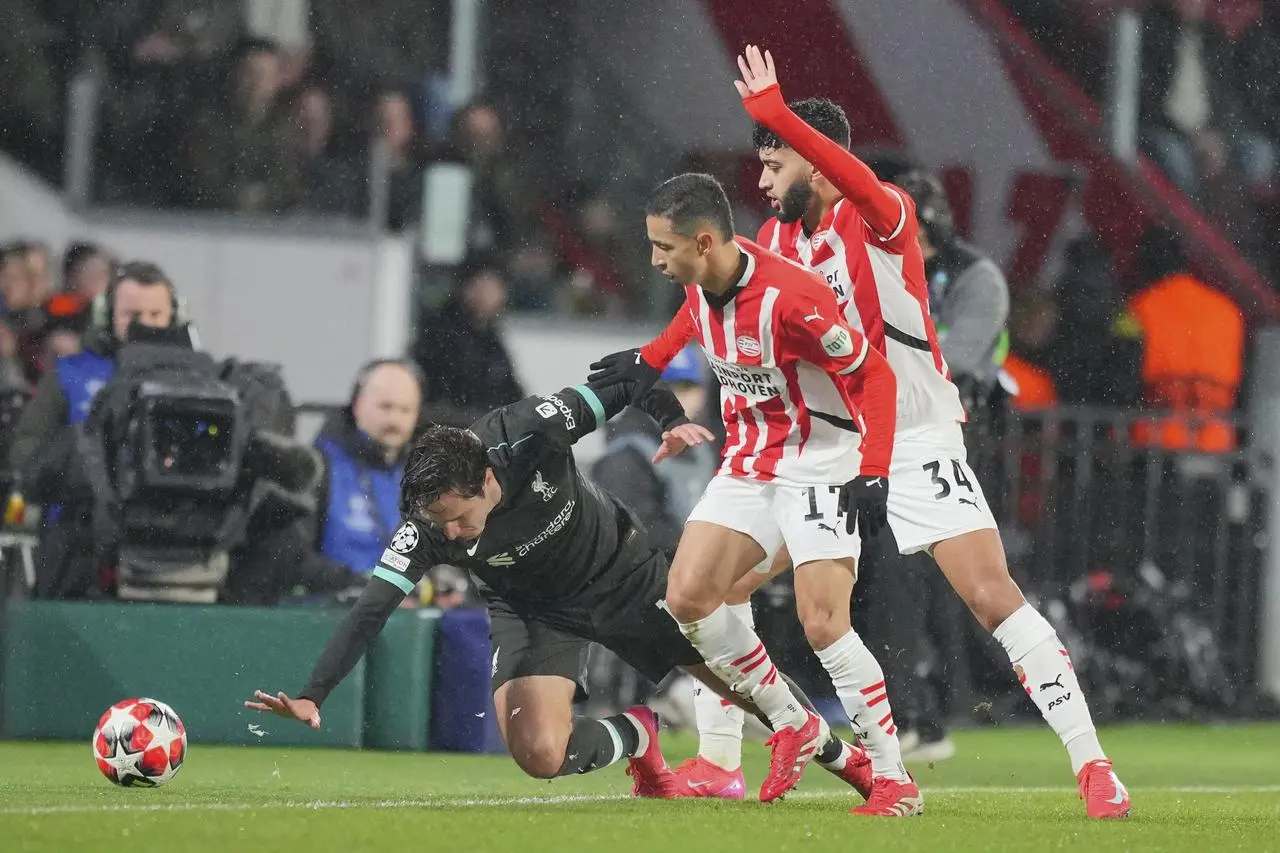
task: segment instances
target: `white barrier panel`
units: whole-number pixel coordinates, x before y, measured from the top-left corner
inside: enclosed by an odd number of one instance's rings
[[[338,403],[344,401],[357,368],[372,357],[403,354],[409,338],[414,254],[407,238],[374,236],[354,225],[173,213],[96,211],[79,216],[69,211],[57,193],[11,161],[0,156],[0,239],[26,237],[43,241],[59,254],[72,239],[100,242],[122,260],[144,259],[156,261],[172,278],[200,334],[202,345],[217,356],[232,355],[281,363],[295,400]]]
[[[610,352],[646,343],[660,331],[661,327],[622,323],[617,321],[573,320],[518,315],[505,320],[506,343],[519,377],[527,393],[550,393],[565,386],[583,383],[589,370],[588,365],[595,359]],[[604,446],[603,430],[579,442],[576,455],[580,464],[586,466],[600,455]]]
[[[1280,327],[1257,330],[1254,334],[1254,364],[1262,368],[1251,371],[1253,384],[1249,391],[1250,406],[1250,424],[1256,457],[1260,462],[1254,469],[1268,480],[1270,490],[1266,544],[1262,573],[1259,607],[1259,653],[1257,682],[1261,688],[1275,698],[1280,699],[1280,376],[1273,367],[1280,364]]]

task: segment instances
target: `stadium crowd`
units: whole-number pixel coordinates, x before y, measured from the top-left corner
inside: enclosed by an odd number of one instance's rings
[[[163,598],[257,604],[346,598],[360,587],[399,521],[398,488],[404,452],[417,431],[433,423],[461,426],[529,392],[504,342],[502,318],[509,309],[589,316],[670,317],[672,305],[658,296],[626,194],[607,172],[576,174],[554,155],[565,134],[538,124],[537,110],[517,103],[518,62],[489,74],[489,90],[453,109],[444,91],[446,3],[314,2],[303,35],[250,25],[236,4],[131,0],[99,4],[92,15],[71,3],[0,0],[11,26],[0,34],[0,64],[12,70],[14,86],[0,87],[0,148],[53,179],[59,177],[69,89],[84,74],[101,83],[92,203],[274,216],[375,218],[373,175],[387,177],[385,221],[392,230],[418,227],[426,172],[436,163],[462,163],[472,174],[466,262],[445,270],[422,265],[423,309],[405,359],[371,363],[350,379],[350,394],[307,447],[293,441],[293,401],[277,375],[227,359],[210,365],[213,375],[255,402],[244,457],[298,460],[288,471],[247,468],[237,539],[218,543],[225,559],[208,574],[161,595],[144,581],[151,556],[120,558],[119,538],[103,537],[73,437],[133,343],[200,320],[181,316],[181,285],[151,264],[113,256],[112,247],[83,242],[51,247],[37,234],[0,235],[0,426],[9,527],[39,526],[33,593],[45,597]],[[1023,413],[1071,403],[1152,413],[1133,428],[1134,444],[1215,454],[1234,450],[1247,343],[1241,310],[1191,271],[1176,233],[1153,227],[1141,239],[1134,265],[1122,276],[1102,239],[1086,232],[1067,245],[1056,282],[1011,282],[1006,342],[969,369],[981,391],[966,402],[1002,397]],[[1232,97],[1263,95],[1252,83],[1220,83],[1204,69],[1226,69],[1239,25],[1258,38],[1258,61],[1274,55],[1259,29],[1277,24],[1260,3],[1221,4],[1244,10],[1230,21],[1193,4],[1152,1],[1141,8],[1171,26],[1144,70],[1144,143],[1174,182],[1248,249],[1275,176],[1274,128],[1253,123]],[[636,509],[668,555],[715,459],[691,454],[679,467],[648,464],[656,440],[650,424],[625,417],[610,426],[606,450],[593,472]],[[670,365],[666,376],[690,415],[716,425],[715,384],[695,354]],[[955,223],[937,232],[930,275],[940,292],[981,256],[980,247],[954,248]],[[465,573],[442,565],[409,600],[450,608],[476,601]],[[1070,5],[1008,2],[1034,33],[1048,39]],[[741,158],[710,154],[686,162],[738,186]],[[612,167],[644,186],[660,176],[622,152]],[[737,200],[743,234],[764,217],[760,199]],[[1178,86],[1198,60],[1203,80],[1198,106]],[[259,502],[261,483],[287,495],[276,503]],[[1185,46],[1189,21],[1202,37],[1198,54]],[[1248,214],[1222,212],[1226,200],[1247,202]],[[508,26],[533,25],[517,11]]]

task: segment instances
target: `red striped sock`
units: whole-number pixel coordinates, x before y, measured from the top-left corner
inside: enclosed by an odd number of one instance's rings
[[[899,779],[907,778],[896,733],[896,728],[881,667],[856,633],[852,630],[834,644],[816,653],[830,675],[838,696],[861,744],[871,758],[873,775]]]

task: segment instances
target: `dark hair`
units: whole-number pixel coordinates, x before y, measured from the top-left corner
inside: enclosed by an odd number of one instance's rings
[[[132,261],[119,266],[115,271],[112,281],[112,293],[123,280],[131,280],[144,285],[164,285],[173,293],[174,287],[171,281],[161,268],[157,264],[147,261]]]
[[[911,170],[900,176],[897,183],[912,199],[916,208],[916,217],[930,242],[936,248],[941,249],[955,240],[956,230],[954,218],[945,189],[936,176],[923,170]]]
[[[66,250],[63,257],[63,271],[64,279],[68,278],[81,267],[94,257],[107,256],[106,252],[100,245],[90,242],[74,242]]]
[[[850,147],[851,135],[850,124],[843,109],[832,101],[821,98],[809,98],[789,104],[790,109],[806,123],[828,138],[846,148]],[[771,130],[757,123],[753,129],[752,140],[753,147],[758,151],[766,148],[775,149],[789,147],[786,142]]]
[[[902,176],[921,167],[910,156],[896,149],[889,149],[876,147],[857,152],[859,157],[873,172],[881,181],[900,185]]]
[[[731,240],[735,234],[731,208],[725,191],[720,183],[711,175],[700,173],[685,173],[669,179],[660,185],[651,193],[646,206],[646,215],[663,217],[671,220],[676,232],[691,237],[699,224],[710,223],[716,227],[725,241]]]
[[[476,497],[482,493],[488,464],[485,448],[477,436],[466,429],[437,425],[429,428],[408,452],[401,484],[400,512],[408,518],[423,512],[444,494],[453,493],[465,498]]]

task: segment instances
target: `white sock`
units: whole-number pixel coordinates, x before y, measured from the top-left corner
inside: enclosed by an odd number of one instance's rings
[[[902,759],[882,669],[855,631],[851,630],[826,649],[816,651],[817,656],[832,679],[837,695],[853,726],[854,731],[871,760],[873,776],[906,780],[907,774]]]
[[[708,761],[727,770],[737,770],[741,765],[742,748],[745,713],[743,709],[723,698],[713,690],[698,682],[694,688],[694,708],[699,740],[698,755]],[[727,605],[731,613],[749,627],[754,628],[752,605],[748,602],[743,604]]]
[[[1087,762],[1105,758],[1085,699],[1067,652],[1050,623],[1029,604],[1024,604],[995,629],[994,636],[1005,649],[1023,688],[1067,748],[1074,774],[1078,774]]]
[[[748,698],[768,717],[775,729],[787,727],[801,728],[808,721],[807,712],[779,677],[776,669],[762,643],[754,631],[731,613],[727,605],[722,604],[707,617],[687,623],[679,623],[680,629],[702,656],[708,667],[737,693]]]

